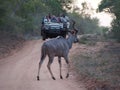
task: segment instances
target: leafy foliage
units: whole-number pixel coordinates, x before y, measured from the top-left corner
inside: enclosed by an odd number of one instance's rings
[[[81,14],[79,14],[75,12],[72,13],[69,13],[69,17],[75,20],[76,22],[76,28],[80,31],[77,33],[82,34],[89,34],[90,33],[91,34],[96,33],[97,34],[101,34],[102,30],[101,29],[103,28],[99,27],[98,19],[96,18],[94,18],[88,17],[88,13],[87,16],[83,15],[83,13]]]
[[[0,0],[0,32],[6,32],[12,34],[22,35],[27,34],[40,34],[40,26],[42,18],[49,13],[56,15],[59,15],[61,13],[67,13],[66,10],[71,9],[71,8],[70,4],[74,1],[72,0]],[[76,20],[77,27],[79,30],[79,34],[86,33],[101,33],[101,30],[99,26],[98,25],[98,19],[94,18],[91,18],[90,16],[86,11],[88,7],[86,3],[84,3],[80,14],[74,10],[73,12],[68,14],[71,17],[69,18],[74,18],[75,22]]]
[[[33,29],[34,24],[33,23],[35,13],[40,13],[40,11],[44,11],[45,9],[47,12],[47,8],[40,2],[38,1],[40,0],[6,0],[4,1],[0,1],[1,2],[0,4],[0,8],[2,11],[1,10],[2,15],[0,17],[0,31],[4,31],[9,32],[9,31],[15,33],[24,33],[25,30],[28,30]],[[42,10],[41,8],[42,6]]]
[[[41,28],[40,27],[41,20],[46,14],[51,13],[56,15],[62,12],[66,12],[63,8],[63,6],[67,5],[67,3],[72,3],[70,2],[66,2],[66,0],[0,0],[0,30],[1,32],[5,32],[17,34],[23,34],[30,33],[32,34]],[[71,1],[73,0],[68,0]]]
[[[108,13],[114,14],[115,17],[111,25],[112,25],[112,31],[114,35],[115,39],[116,37],[119,42],[120,40],[120,26],[119,28],[120,24],[120,6],[119,8],[120,4],[120,0],[113,0],[115,1],[111,0],[102,0],[100,6],[99,4],[99,9],[100,13],[102,11],[110,12]]]

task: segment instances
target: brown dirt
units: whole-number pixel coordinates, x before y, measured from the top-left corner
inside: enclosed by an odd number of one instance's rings
[[[20,50],[13,54],[5,58],[0,59],[0,90],[86,90],[83,84],[81,83],[78,84],[76,80],[74,79],[76,78],[74,74],[71,71],[70,76],[68,79],[65,78],[66,74],[66,65],[63,58],[62,62],[63,66],[62,71],[64,79],[63,80],[59,79],[59,67],[58,62],[55,57],[54,63],[52,65],[52,70],[57,80],[52,80],[46,66],[48,61],[48,58],[45,59],[45,61],[42,66],[41,70],[40,81],[37,81],[36,79],[38,67],[38,65],[40,58],[41,53],[40,52],[43,41],[39,40],[32,40],[34,41],[29,41],[25,43],[24,47],[20,49]],[[74,49],[73,47],[72,49]]]

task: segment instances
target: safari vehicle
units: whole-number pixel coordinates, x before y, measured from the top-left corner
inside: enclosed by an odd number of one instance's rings
[[[66,37],[66,36],[68,29],[67,27],[67,23],[63,23],[59,22],[59,23],[55,21],[51,22],[44,22],[44,24],[42,24],[41,29],[41,35],[43,40],[44,40],[48,38],[55,38],[53,37],[61,36]]]

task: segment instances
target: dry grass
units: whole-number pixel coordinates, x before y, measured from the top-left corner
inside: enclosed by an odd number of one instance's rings
[[[22,47],[25,40],[23,38],[15,36],[15,35],[4,34],[0,34],[0,59],[6,57],[11,54],[11,51],[18,49],[20,49]]]
[[[72,58],[73,62],[75,66],[75,68],[79,74],[81,76],[86,77],[85,82],[87,82],[94,84],[90,86],[90,84],[88,85],[87,83],[87,87],[92,89],[90,89],[90,90],[119,90],[120,86],[120,43],[104,42],[97,42],[97,44],[93,46],[83,45],[77,45],[76,50],[76,54],[75,52]],[[95,83],[97,82],[101,84],[99,84]],[[102,87],[104,89],[101,89]],[[95,86],[97,85],[98,87]],[[93,87],[94,85],[94,89],[93,88]],[[100,89],[98,89],[99,87]],[[87,81],[86,80],[87,78]]]

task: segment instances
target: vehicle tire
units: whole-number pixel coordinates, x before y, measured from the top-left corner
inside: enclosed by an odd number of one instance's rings
[[[44,34],[42,38],[44,40],[46,40],[46,34]]]
[[[41,29],[41,35],[44,35],[44,29]]]
[[[66,31],[61,31],[61,37],[62,35],[65,39],[66,37]]]

